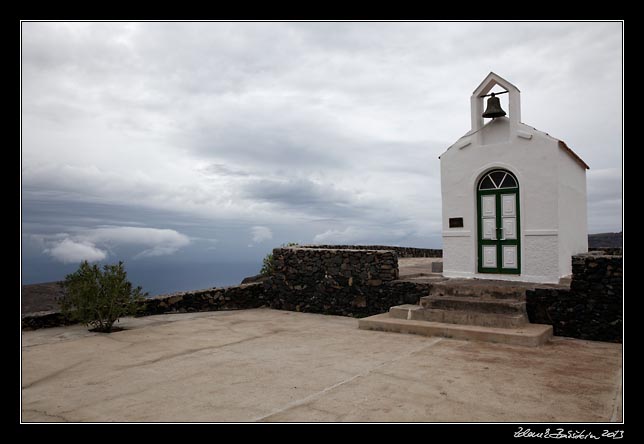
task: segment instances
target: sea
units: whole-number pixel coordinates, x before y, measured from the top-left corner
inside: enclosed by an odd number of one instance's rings
[[[263,264],[259,261],[235,262],[184,262],[180,261],[170,262],[155,262],[129,261],[126,265],[128,280],[135,286],[141,286],[144,292],[147,292],[149,297],[183,291],[238,285],[245,277],[257,275]],[[78,268],[78,264],[70,264],[62,265],[42,260],[23,262],[22,273],[22,284],[31,284],[63,280],[66,274],[74,272]]]
[[[190,290],[237,285],[246,277],[257,275],[261,268],[261,263],[243,262],[232,263],[227,262],[219,263],[199,263],[187,264],[183,263],[167,264],[154,264],[150,267],[138,266],[128,268],[128,278],[133,284],[142,286],[143,290],[152,296]]]

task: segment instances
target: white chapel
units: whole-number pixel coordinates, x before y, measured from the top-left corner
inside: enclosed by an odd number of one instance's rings
[[[545,283],[558,283],[560,278],[571,274],[571,255],[587,252],[586,163],[562,141],[521,122],[521,106],[519,89],[492,71],[474,91],[471,97],[471,129],[440,156],[442,205],[443,275],[447,277],[512,280]],[[497,95],[508,94],[507,115]]]

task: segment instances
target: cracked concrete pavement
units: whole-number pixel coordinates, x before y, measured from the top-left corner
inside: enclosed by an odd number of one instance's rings
[[[22,421],[27,422],[219,422],[288,421],[321,422],[483,422],[602,422],[622,420],[621,345],[556,337],[544,347],[532,348],[389,333],[358,330],[357,319],[265,309],[165,315],[123,319],[119,325],[127,329],[111,334],[90,333],[82,325],[22,332]]]

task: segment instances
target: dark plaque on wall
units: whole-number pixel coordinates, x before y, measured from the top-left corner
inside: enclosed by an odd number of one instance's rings
[[[462,228],[463,226],[463,218],[461,217],[457,218],[449,218],[449,228]]]

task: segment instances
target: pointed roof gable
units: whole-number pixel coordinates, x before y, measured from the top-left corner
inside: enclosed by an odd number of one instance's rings
[[[521,91],[514,85],[493,72],[490,72],[486,77],[473,92],[472,96],[478,96],[487,94],[495,85],[499,85],[509,91],[513,90],[517,92]]]
[[[557,142],[559,143],[559,147],[562,149],[576,161],[580,166],[586,169],[590,169],[590,167],[570,148],[567,145],[564,141],[560,140]]]
[[[522,129],[527,130],[531,130],[542,135],[558,142],[559,148],[563,150],[576,162],[584,169],[590,169],[589,165],[578,155],[563,141],[552,136],[548,133],[537,129],[531,126],[521,123],[520,125]],[[469,131],[461,137],[454,143],[447,148],[438,158],[440,159],[443,154],[458,145],[462,147],[468,146],[470,142],[465,141],[463,144],[459,144],[462,140],[473,134],[473,131]],[[484,127],[492,123],[491,121],[485,124]]]
[[[483,98],[486,95],[497,85],[507,90],[509,94],[509,120],[512,130],[516,131],[510,135],[515,137],[520,132],[530,130],[543,135],[557,142],[560,149],[564,150],[578,165],[585,169],[589,169],[589,167],[566,143],[559,139],[555,138],[544,132],[536,129],[521,122],[520,97],[520,91],[515,85],[493,72],[490,72],[472,93],[471,100],[471,111],[472,129],[447,148],[439,158],[453,147],[465,148],[476,140],[476,134],[492,123],[492,121],[484,123],[481,116],[482,112]],[[474,136],[468,140],[468,136]]]

